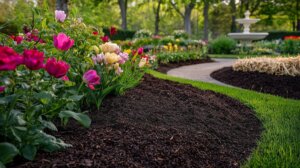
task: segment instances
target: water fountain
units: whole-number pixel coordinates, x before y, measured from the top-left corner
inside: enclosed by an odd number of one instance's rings
[[[269,34],[264,32],[262,33],[254,32],[250,32],[250,25],[255,23],[259,21],[261,19],[254,19],[249,17],[251,12],[247,11],[245,13],[245,18],[241,19],[236,19],[236,22],[242,24],[243,26],[243,32],[234,33],[230,33],[227,35],[232,38],[238,40],[242,43],[246,44],[250,44],[251,41],[256,40],[262,39],[266,37]]]

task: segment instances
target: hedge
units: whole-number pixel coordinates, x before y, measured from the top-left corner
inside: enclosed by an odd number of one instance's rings
[[[267,40],[272,41],[270,40],[284,39],[285,36],[300,36],[300,32],[293,32],[281,31],[277,31],[275,32],[269,32],[269,35],[263,40]]]
[[[117,34],[112,37],[111,36],[111,40],[123,40],[132,39],[135,33],[135,31],[130,30],[126,30],[118,29],[117,32]],[[105,35],[109,35],[109,28],[103,28],[103,33],[104,31]]]

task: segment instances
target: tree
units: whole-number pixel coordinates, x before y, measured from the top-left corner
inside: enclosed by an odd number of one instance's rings
[[[178,14],[183,18],[184,22],[184,27],[185,31],[189,34],[192,34],[191,23],[191,15],[192,11],[196,5],[196,0],[184,1],[183,0],[184,10],[185,8],[184,13],[180,11],[180,9],[178,5],[174,0],[170,0],[170,2],[173,7]]]
[[[122,22],[121,25],[122,29],[127,30],[127,5],[128,7],[127,2],[129,1],[125,0],[118,0],[118,2],[120,9],[121,18]]]
[[[231,20],[231,32],[235,32],[237,31],[236,20],[236,1],[234,0],[230,0],[229,4],[231,9],[231,15],[232,13]]]
[[[159,27],[160,17],[160,13],[161,7],[163,0],[158,0],[157,6],[158,7],[154,8],[155,16],[155,33],[153,34],[158,35],[159,33]]]
[[[68,1],[70,0],[56,0],[56,10],[61,10],[65,11],[66,14],[68,14]]]
[[[208,28],[209,24],[208,26],[209,22],[209,14],[208,16],[209,8],[209,1],[207,0],[205,0],[204,3],[203,15],[204,19],[204,27],[203,31],[204,35],[203,40],[206,40],[207,42],[209,34]]]

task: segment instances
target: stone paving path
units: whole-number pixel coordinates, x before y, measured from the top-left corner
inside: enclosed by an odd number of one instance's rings
[[[219,85],[228,86],[230,85],[225,84],[214,79],[210,77],[210,75],[212,72],[222,68],[232,66],[236,59],[213,59],[216,61],[211,63],[206,63],[193,65],[183,66],[178,68],[172,69],[167,72],[168,75],[173,76],[189,79],[193,80],[197,80],[206,82],[218,84]]]

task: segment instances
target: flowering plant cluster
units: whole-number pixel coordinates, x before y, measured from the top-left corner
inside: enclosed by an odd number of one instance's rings
[[[300,36],[286,36],[285,35],[284,40],[300,40]]]
[[[35,25],[25,26],[22,34],[11,36],[1,34],[0,38],[6,43],[0,44],[0,123],[0,156],[0,165],[11,162],[14,156],[20,155],[27,159],[33,160],[38,150],[51,151],[70,146],[59,139],[44,132],[44,128],[54,131],[58,130],[52,121],[57,118],[61,119],[63,125],[67,124],[68,120],[72,118],[76,120],[85,127],[89,127],[91,122],[89,117],[86,112],[81,110],[83,106],[92,108],[96,105],[99,110],[102,101],[109,93],[121,94],[127,89],[135,86],[143,75],[144,67],[150,66],[151,58],[143,54],[143,49],[139,49],[136,53],[122,51],[118,45],[110,41],[110,37],[103,35],[101,29],[85,25],[81,18],[66,18],[64,11],[55,11],[55,17],[43,18],[35,22]],[[110,32],[110,36],[116,35],[117,31],[115,27],[111,27]]]

